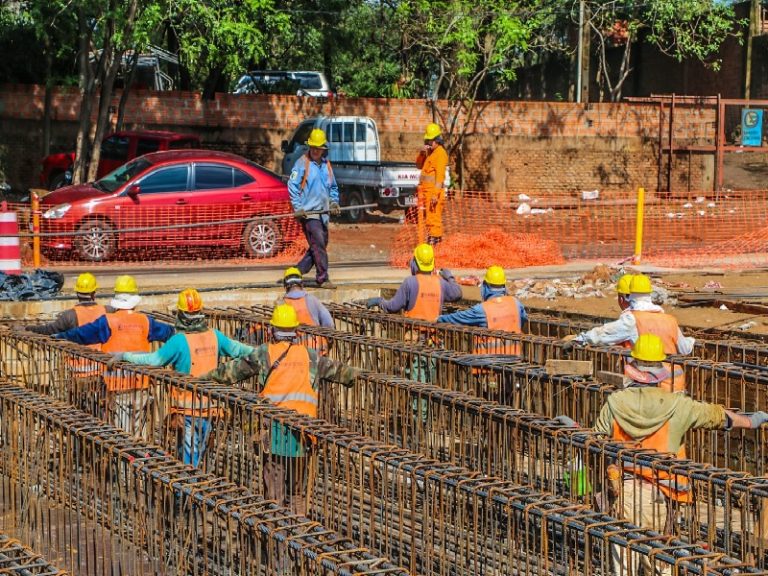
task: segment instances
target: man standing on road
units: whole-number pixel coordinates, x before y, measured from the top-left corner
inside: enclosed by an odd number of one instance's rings
[[[444,147],[444,143],[439,125],[431,122],[426,128],[424,136],[424,146],[417,157],[416,164],[421,171],[417,192],[417,196],[419,204],[419,241],[423,240],[422,214],[425,214],[424,221],[426,228],[426,242],[432,245],[442,242],[443,232],[442,214],[446,197],[445,190],[445,176],[448,163],[448,155]]]
[[[299,221],[309,246],[307,252],[296,266],[302,274],[308,273],[314,265],[316,269],[316,278],[318,287],[332,289],[336,287],[328,278],[328,257],[327,253],[329,212],[335,216],[340,214],[339,191],[327,153],[328,147],[326,136],[322,129],[313,129],[306,143],[309,147],[307,154],[297,159],[289,178],[288,187],[291,203],[296,217]],[[310,212],[322,212],[320,214]]]

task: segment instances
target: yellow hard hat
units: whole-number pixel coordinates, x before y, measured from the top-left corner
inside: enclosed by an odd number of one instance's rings
[[[193,288],[187,288],[179,293],[177,303],[177,309],[184,312],[192,313],[201,311],[203,307],[202,299],[198,291]]]
[[[501,266],[493,265],[488,268],[485,276],[484,280],[488,285],[493,286],[506,286],[506,278],[504,270]]]
[[[117,277],[114,289],[114,293],[131,293],[135,294],[138,293],[138,289],[136,281],[134,277],[129,275],[124,275]]]
[[[441,135],[442,133],[441,129],[439,125],[435,123],[431,123],[426,126],[424,136],[424,140],[433,140]]]
[[[285,304],[280,304],[274,308],[270,323],[273,327],[285,329],[294,329],[299,326],[298,318],[295,310],[291,305]]]
[[[638,274],[633,276],[631,280],[629,288],[631,293],[644,294],[652,294],[652,287],[650,278],[642,274]]]
[[[419,270],[423,272],[431,272],[434,268],[434,251],[432,246],[423,242],[417,246],[414,251],[414,257]]]
[[[660,338],[654,334],[642,334],[635,342],[631,350],[631,356],[637,360],[653,362],[660,362],[666,360],[666,355],[663,348],[663,344]]]
[[[90,273],[86,272],[79,275],[76,281],[74,289],[76,293],[90,294],[95,292],[98,287],[96,279],[94,275]]]
[[[285,285],[303,283],[303,277],[301,271],[296,267],[290,267],[284,271],[283,281]]]
[[[616,289],[617,293],[621,295],[627,295],[631,293],[630,285],[632,280],[634,276],[633,274],[625,274],[621,276],[617,282]]]
[[[313,129],[311,132],[306,144],[311,147],[319,148],[323,148],[327,149],[327,140],[325,132],[321,129]]]

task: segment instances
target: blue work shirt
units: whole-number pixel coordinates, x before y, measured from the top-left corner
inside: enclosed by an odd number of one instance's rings
[[[338,185],[326,158],[322,158],[319,163],[312,161],[306,153],[298,158],[289,177],[288,184],[290,199],[294,211],[300,210],[311,211],[328,211],[331,203],[339,203],[339,196]],[[309,171],[303,191],[301,186],[306,168]],[[320,216],[323,222],[327,224],[330,216],[326,213]]]
[[[170,366],[175,370],[184,374],[190,374],[191,368],[191,355],[187,340],[183,333],[176,333],[164,345],[154,352],[148,353],[125,353],[123,357],[125,361],[133,364],[155,366]],[[240,358],[249,355],[254,349],[253,347],[229,338],[218,330],[213,330],[217,338],[218,357]]]
[[[284,299],[292,300],[301,298],[305,298],[307,308],[312,318],[317,326],[332,328],[335,327],[333,319],[327,308],[313,295],[308,293],[302,289],[292,289],[284,295]]]
[[[481,302],[469,308],[449,314],[442,315],[437,318],[436,322],[479,327],[484,328],[488,328],[487,317]],[[527,313],[523,305],[518,300],[518,308],[521,324],[527,321]]]
[[[54,335],[55,338],[62,338],[82,345],[103,344],[110,340],[112,334],[107,317],[108,316],[104,315],[92,322]],[[165,342],[174,334],[175,330],[173,326],[162,322],[157,321],[151,317],[148,317],[149,323],[149,330],[147,340],[150,342],[160,341]]]
[[[378,304],[381,309],[389,313],[396,313],[402,311],[409,311],[414,308],[419,292],[419,286],[417,276],[411,275],[403,281],[393,297],[389,300],[382,298],[379,299]],[[441,309],[445,302],[453,302],[461,299],[462,295],[461,286],[454,281],[449,281],[440,276],[441,298]]]

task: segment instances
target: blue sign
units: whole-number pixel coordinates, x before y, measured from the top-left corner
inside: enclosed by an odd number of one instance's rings
[[[742,109],[742,131],[741,144],[744,146],[762,146],[762,131],[763,109]]]

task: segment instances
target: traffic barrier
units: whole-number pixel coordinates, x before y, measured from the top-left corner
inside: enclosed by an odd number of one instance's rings
[[[10,274],[21,274],[21,249],[19,235],[19,226],[16,213],[13,209],[9,210],[6,202],[2,202],[0,206],[0,271]]]

